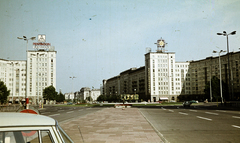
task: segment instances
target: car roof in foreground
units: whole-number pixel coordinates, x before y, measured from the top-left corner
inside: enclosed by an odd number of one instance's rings
[[[7,112],[3,112],[1,113],[0,114],[0,127],[6,127],[23,126],[40,126],[55,125],[56,123],[56,121],[52,118],[45,116],[36,114],[24,113],[18,113],[10,112],[12,113]]]

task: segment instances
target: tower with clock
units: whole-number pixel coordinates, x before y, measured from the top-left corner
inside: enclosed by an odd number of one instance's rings
[[[163,53],[164,51],[165,53],[165,49],[164,49],[166,44],[168,44],[164,41],[166,40],[164,40],[161,38],[162,39],[158,39],[157,41],[158,42],[153,44],[157,44],[157,52]]]

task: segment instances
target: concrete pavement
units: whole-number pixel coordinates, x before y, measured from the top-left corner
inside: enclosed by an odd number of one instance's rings
[[[79,143],[83,143],[81,142],[88,143],[158,143],[163,141],[161,139],[152,127],[141,114],[137,108],[127,108],[124,110],[117,108],[103,108],[103,109],[91,114],[89,114],[83,117],[77,118],[64,122],[60,123],[61,126],[66,132],[73,140],[74,142]]]

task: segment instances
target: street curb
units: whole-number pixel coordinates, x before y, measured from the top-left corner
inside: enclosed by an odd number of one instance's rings
[[[167,141],[164,137],[153,125],[145,116],[139,109],[138,110],[147,121],[152,127],[158,135],[162,140],[163,143],[171,143]]]

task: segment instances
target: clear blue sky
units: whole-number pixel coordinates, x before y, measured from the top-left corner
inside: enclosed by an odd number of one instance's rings
[[[162,37],[168,44],[166,48],[169,52],[176,52],[176,61],[186,61],[203,59],[213,55],[212,51],[221,49],[226,50],[226,37],[221,36],[217,36],[217,32],[227,31],[228,32],[237,31],[237,35],[229,36],[230,47],[230,51],[238,51],[240,47],[240,0],[150,0],[56,0],[0,0],[0,58],[12,60],[26,60],[25,48],[27,43],[16,38],[24,35],[28,37],[36,36],[39,34],[46,34],[46,40],[54,46],[57,53],[57,92],[60,88],[63,93],[80,90],[81,87],[90,87],[99,88],[103,79],[107,79],[117,75],[121,72],[130,68],[144,66],[144,55],[146,51],[146,47],[150,47],[154,52],[156,48],[155,42]],[[78,77],[72,81],[69,77],[71,76]],[[32,42],[29,42],[29,49],[32,49]]]

